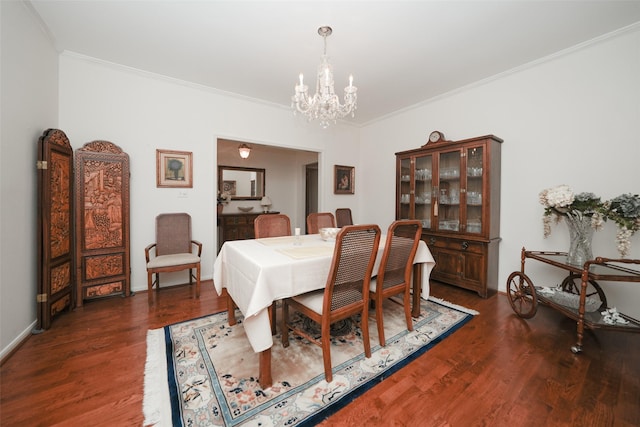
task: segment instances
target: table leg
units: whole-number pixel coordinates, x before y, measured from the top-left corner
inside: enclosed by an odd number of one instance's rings
[[[235,310],[236,306],[235,303],[232,298],[224,288],[223,290],[223,294],[226,293],[227,306],[228,316],[228,321],[230,326],[232,326],[236,325],[237,321],[235,317]]]
[[[271,348],[269,348],[259,353],[259,380],[260,386],[264,389],[268,388],[272,386],[271,360]]]
[[[412,313],[412,317],[417,318],[420,314],[421,285],[422,281],[422,263],[416,263],[413,267],[413,290]]]

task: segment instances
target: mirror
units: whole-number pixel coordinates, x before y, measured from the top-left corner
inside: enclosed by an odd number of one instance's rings
[[[265,169],[228,166],[218,166],[218,188],[220,193],[229,192],[232,200],[259,200],[265,195]]]

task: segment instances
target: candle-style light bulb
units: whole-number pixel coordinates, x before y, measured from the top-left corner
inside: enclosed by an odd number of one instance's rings
[[[299,82],[300,86],[303,86],[303,75],[301,72],[299,75]]]
[[[353,87],[352,82],[353,84],[353,75],[350,75],[349,78],[349,87],[351,88]]]

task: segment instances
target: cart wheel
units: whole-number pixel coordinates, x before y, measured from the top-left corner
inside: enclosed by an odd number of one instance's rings
[[[531,318],[536,314],[537,308],[537,297],[532,282],[523,272],[515,271],[508,277],[507,284],[507,293],[511,307],[517,315],[523,318]]]
[[[580,295],[582,279],[580,274],[572,273],[562,281],[561,287],[564,292]],[[586,297],[600,300],[601,304],[598,310],[599,311],[607,308],[607,301],[604,292],[597,282],[593,280],[588,281]]]

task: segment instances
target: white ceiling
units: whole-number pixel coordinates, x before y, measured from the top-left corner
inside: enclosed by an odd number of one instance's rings
[[[334,32],[328,39],[327,51],[333,65],[337,92],[340,96],[351,72],[354,76],[354,85],[358,87],[359,103],[354,123],[362,124],[453,90],[496,75],[633,24],[640,25],[640,0],[564,1],[301,1],[164,1],[30,0],[52,37],[59,51],[68,51],[289,107],[299,73],[304,72],[306,84],[315,87],[315,74],[323,48],[322,38],[316,33],[319,26],[330,25]]]

